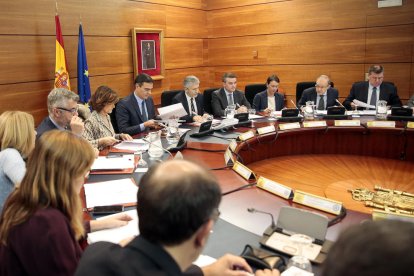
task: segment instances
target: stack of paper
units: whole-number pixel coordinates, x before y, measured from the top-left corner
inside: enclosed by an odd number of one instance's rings
[[[128,179],[123,179],[110,181],[87,184],[84,184],[84,188],[86,201],[86,207],[91,208],[95,206],[103,206],[120,204],[135,203],[137,202],[137,194],[138,188],[135,184],[131,179],[127,178]]]
[[[114,146],[114,148],[121,150],[134,151],[132,152],[141,151],[147,151],[149,148],[149,143],[146,142],[142,139],[135,139],[131,141],[123,141],[120,143]]]
[[[116,170],[133,169],[135,168],[134,163],[134,157],[133,153],[128,155],[116,155],[100,156],[96,159],[95,160],[91,168],[92,171],[97,170]]]
[[[121,227],[96,231],[88,234],[88,243],[91,244],[100,241],[106,241],[115,243],[119,243],[124,239],[128,238],[132,236],[136,236],[139,234],[138,225],[138,220],[136,208],[135,209],[124,212],[134,219],[129,221],[127,225]],[[106,216],[97,219],[104,219],[114,215]]]
[[[178,103],[176,104],[175,104],[159,108],[158,109],[159,117],[163,119],[163,120],[167,120],[174,117],[177,118],[182,117],[187,115],[187,113],[182,104],[183,103]]]

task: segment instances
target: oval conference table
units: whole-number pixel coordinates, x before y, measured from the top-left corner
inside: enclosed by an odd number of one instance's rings
[[[393,169],[399,170],[398,166],[413,166],[414,154],[414,130],[407,128],[405,122],[396,122],[396,128],[385,128],[367,127],[366,122],[375,119],[371,117],[360,117],[361,126],[343,127],[334,126],[334,121],[326,121],[326,126],[306,128],[300,122],[301,128],[288,130],[278,130],[279,122],[265,118],[257,119],[246,127],[240,127],[227,133],[214,133],[213,137],[188,138],[186,147],[182,152],[185,159],[193,160],[201,164],[206,168],[211,170],[218,180],[224,195],[220,207],[221,215],[204,253],[213,257],[218,257],[226,253],[240,254],[247,243],[259,247],[259,239],[271,222],[270,216],[262,214],[248,212],[246,208],[252,208],[273,214],[276,220],[281,206],[292,206],[322,214],[331,219],[335,216],[284,199],[254,186],[246,185],[252,182],[246,180],[225,164],[224,151],[228,148],[229,138],[236,138],[240,133],[271,125],[275,126],[276,131],[266,134],[255,136],[245,141],[239,142],[234,152],[239,161],[254,171],[261,168],[255,164],[268,164],[267,171],[272,170],[272,161],[281,162],[294,158],[299,158],[296,169],[300,170],[303,165],[301,158],[332,158],[332,156],[340,156],[362,158],[372,158],[383,161],[382,164],[389,162],[397,162]],[[348,208],[346,216],[338,223],[329,227],[326,238],[330,240],[336,240],[341,231],[352,225],[371,218],[370,214],[361,210],[356,211]],[[130,173],[127,175],[91,175],[87,183],[131,177]],[[138,185],[143,173],[134,172],[132,175]],[[142,155],[150,166],[159,160],[151,160],[146,153]],[[407,180],[408,187],[413,186],[413,176]],[[288,168],[278,167],[278,170],[294,171],[293,167]],[[171,158],[169,154],[165,153],[161,160]],[[190,133],[196,131],[197,127],[191,127]],[[104,151],[100,154],[106,155],[109,151]],[[311,192],[304,187],[300,190]],[[319,183],[309,183],[311,187]],[[165,140],[162,145],[167,146]]]

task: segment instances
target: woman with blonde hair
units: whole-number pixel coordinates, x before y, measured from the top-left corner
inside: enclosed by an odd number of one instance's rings
[[[26,170],[25,160],[34,148],[35,142],[35,132],[33,116],[25,112],[17,111],[6,111],[0,115],[0,213],[6,199],[15,187],[19,185],[25,174]]]
[[[116,134],[112,125],[111,120],[109,115],[113,110],[119,99],[115,91],[107,86],[101,86],[96,89],[89,102],[93,110],[89,118],[85,122],[85,128],[82,136],[89,141],[94,147],[100,150],[108,146],[112,145],[120,140],[132,140],[132,137],[128,134]]]
[[[27,162],[27,171],[19,187],[11,193],[4,206],[0,220],[0,275],[73,275],[82,253],[79,241],[85,234],[85,228],[82,217],[82,207],[79,194],[85,179],[95,158],[94,150],[87,141],[68,131],[51,130],[41,136]],[[91,228],[98,229],[95,224],[95,228],[91,222]]]

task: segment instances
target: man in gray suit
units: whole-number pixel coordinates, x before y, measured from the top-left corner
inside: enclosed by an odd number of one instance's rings
[[[150,95],[153,87],[153,79],[148,75],[144,73],[137,75],[135,81],[135,91],[120,101],[116,107],[116,117],[119,130],[120,133],[126,133],[130,135],[134,135],[157,125],[156,121],[154,120],[155,116],[155,109],[153,100]]]
[[[212,105],[213,115],[216,117],[221,117],[225,115],[224,112],[228,105],[236,105],[237,113],[243,113],[247,112],[250,107],[250,103],[247,100],[243,92],[236,90],[237,84],[237,76],[232,73],[225,73],[222,78],[223,84],[223,88],[217,90],[212,93]]]
[[[300,105],[305,105],[307,101],[312,101],[315,103],[317,110],[326,110],[328,107],[336,105],[336,101],[338,98],[338,90],[330,86],[330,78],[326,75],[322,75],[317,78],[315,87],[307,88],[309,89],[304,90],[301,98],[298,103]]]

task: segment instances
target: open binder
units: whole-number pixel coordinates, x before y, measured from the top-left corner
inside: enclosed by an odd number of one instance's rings
[[[328,226],[328,217],[308,211],[296,208],[286,206],[281,208],[276,226],[272,228],[271,226],[265,231],[260,242],[261,245],[267,248],[290,255],[290,256],[297,255],[297,245],[288,239],[293,234],[303,234],[312,238],[313,240],[312,244],[302,247],[302,254],[308,258],[312,262],[320,264],[326,259],[326,255],[334,242],[326,239],[325,238]]]

